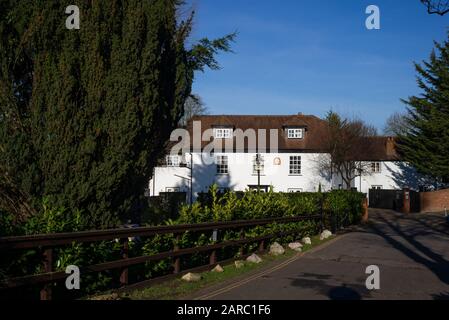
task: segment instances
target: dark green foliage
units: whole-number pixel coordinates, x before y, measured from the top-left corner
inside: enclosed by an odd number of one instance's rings
[[[172,220],[176,220],[179,216],[179,207],[187,202],[187,197],[186,193],[182,192],[161,192],[159,196],[153,197],[148,198],[148,206],[144,210],[144,214],[142,215],[141,222],[142,225],[159,225],[163,224],[167,221]]]
[[[14,220],[19,221],[43,211],[41,200],[45,197],[56,207],[65,207],[70,212],[80,209],[87,217],[89,227],[109,227],[129,218],[142,207],[143,194],[155,163],[163,150],[171,132],[177,125],[182,115],[184,102],[190,94],[195,71],[219,67],[214,57],[218,51],[228,51],[234,35],[211,41],[205,39],[188,49],[185,45],[191,26],[193,15],[185,21],[177,21],[182,0],[112,0],[80,1],[81,30],[67,30],[65,26],[67,1],[45,0],[1,0],[0,5],[0,175],[0,209],[14,214]]]
[[[398,144],[399,149],[404,159],[412,164],[422,173],[433,177],[439,180],[449,180],[449,67],[449,41],[442,44],[435,43],[436,48],[430,56],[429,61],[424,61],[422,65],[415,64],[416,70],[418,74],[417,84],[423,92],[420,96],[413,96],[403,101],[408,105],[407,128],[406,133],[400,134]]]
[[[166,224],[203,223],[214,221],[227,221],[247,219],[260,219],[272,217],[285,217],[320,213],[322,208],[327,222],[336,221],[339,227],[359,223],[362,213],[362,204],[363,194],[349,191],[335,191],[328,193],[296,193],[290,194],[274,193],[271,189],[269,193],[245,192],[238,197],[232,191],[220,196],[215,185],[211,187],[210,194],[211,203],[203,206],[196,202],[193,206],[182,206],[180,218],[176,221],[168,220]],[[63,270],[67,266],[73,264],[80,267],[120,259],[121,245],[120,241],[104,241],[91,244],[73,244],[55,250],[54,270]],[[254,238],[265,235],[293,232],[292,235],[275,237],[271,240],[286,243],[319,233],[321,225],[320,220],[281,224],[277,223],[235,230],[219,231],[217,237],[219,242],[247,238]],[[215,243],[210,232],[186,232],[177,239],[171,234],[132,239],[129,243],[129,257],[135,257],[145,255],[152,255],[173,250],[175,243],[180,249],[202,246]],[[36,250],[27,250],[21,253],[4,253],[4,258],[0,264],[0,278],[32,274],[42,272],[41,253]],[[70,224],[64,222],[65,209],[54,209],[45,204],[46,209],[40,220],[30,220],[19,230],[15,230],[14,234],[24,234],[27,230],[53,232],[67,231],[68,228],[76,230],[83,223],[75,218]],[[130,268],[130,281],[141,281],[151,277],[166,275],[173,271],[173,259],[167,259],[160,261],[147,263]],[[78,294],[89,294],[116,285],[119,275],[117,271],[84,275],[82,289]],[[208,264],[208,253],[201,253],[182,258],[182,270]],[[239,247],[229,247],[217,251],[217,259],[222,260],[239,256],[241,252]],[[243,246],[243,252],[248,253],[257,250],[258,242]],[[63,296],[68,294],[67,290],[58,292]],[[53,222],[62,220],[59,224]],[[23,294],[24,290],[17,293]],[[330,219],[334,215],[336,219]],[[51,226],[50,230],[46,225]]]

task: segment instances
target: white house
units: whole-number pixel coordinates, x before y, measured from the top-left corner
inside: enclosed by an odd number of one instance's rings
[[[326,122],[318,117],[299,114],[283,116],[243,116],[239,115],[199,116],[192,119],[183,136],[180,132],[177,140],[182,136],[181,143],[171,143],[172,149],[156,168],[149,184],[149,196],[156,196],[163,192],[185,192],[190,200],[194,201],[200,192],[206,192],[212,184],[217,184],[220,188],[236,191],[259,188],[266,191],[271,185],[276,192],[311,192],[342,188],[342,179],[338,175],[321,173],[319,162],[330,155],[325,152],[323,145],[326,128]],[[362,192],[368,193],[369,189],[401,189],[405,187],[417,188],[421,179],[411,167],[399,160],[394,145],[394,139],[389,137],[372,137],[366,141],[372,146],[354,155],[354,160],[364,162],[372,170],[353,180],[353,187]],[[176,146],[184,151],[177,151]]]

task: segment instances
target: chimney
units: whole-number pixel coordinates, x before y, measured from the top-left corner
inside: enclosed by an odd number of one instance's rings
[[[387,137],[386,146],[386,152],[387,156],[394,156],[396,154],[395,145],[395,141],[393,137]]]

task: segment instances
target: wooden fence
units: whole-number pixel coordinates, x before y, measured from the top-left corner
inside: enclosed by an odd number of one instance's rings
[[[258,244],[259,250],[264,252],[266,241],[276,237],[284,237],[298,232],[286,232],[251,238],[245,238],[229,241],[216,241],[212,244],[197,247],[185,248],[179,248],[178,243],[181,236],[186,232],[209,232],[242,229],[249,227],[261,226],[276,223],[281,224],[305,221],[319,221],[322,230],[324,221],[323,213],[315,215],[306,215],[294,217],[274,218],[255,220],[250,220],[183,225],[134,228],[114,229],[108,230],[40,235],[12,237],[6,237],[0,238],[0,255],[4,257],[3,252],[27,249],[38,249],[42,254],[43,273],[11,278],[7,278],[0,283],[0,290],[6,290],[19,287],[34,286],[40,286],[40,300],[52,300],[52,283],[65,280],[68,275],[63,271],[57,271],[53,270],[54,249],[66,245],[77,243],[91,243],[108,240],[120,239],[122,247],[122,258],[119,260],[104,262],[98,264],[80,267],[81,274],[92,273],[110,270],[120,270],[120,284],[123,288],[129,285],[128,277],[129,267],[152,261],[159,261],[169,258],[173,259],[174,274],[178,275],[191,270],[181,270],[181,258],[198,253],[209,253],[209,265],[202,267],[209,267],[217,263],[217,250],[229,247],[241,247],[246,244]],[[145,237],[172,234],[176,240],[171,251],[146,256],[128,257],[129,239],[136,237]]]

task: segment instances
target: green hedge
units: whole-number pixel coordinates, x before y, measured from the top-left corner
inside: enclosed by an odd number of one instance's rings
[[[266,193],[251,192],[218,194],[216,186],[212,186],[206,201],[196,203],[191,206],[185,205],[180,208],[179,219],[169,220],[164,224],[190,224],[217,221],[224,221],[260,219],[272,217],[285,217],[323,213],[326,218],[326,227],[343,226],[360,222],[361,216],[363,194],[347,191],[333,191],[329,193],[275,193],[271,190]],[[7,224],[12,220],[2,213],[0,220],[1,231],[15,232],[13,235],[78,231],[83,230],[83,221],[81,212],[70,213],[65,209],[53,209],[44,201],[44,209],[42,214],[31,219],[25,225],[12,227]],[[59,248],[56,252],[54,262],[54,270],[64,270],[66,266],[72,264],[81,266],[120,259],[121,245],[114,241],[104,241],[99,243],[87,244],[75,244]],[[242,230],[220,231],[218,241],[238,239],[242,237],[255,237],[281,232],[294,232],[295,235],[272,240],[285,243],[316,234],[320,232],[320,221],[305,221],[297,223],[275,224],[246,228]],[[35,250],[27,250],[21,253],[5,253],[0,266],[0,277],[18,276],[42,272],[39,252]],[[75,293],[69,292],[61,287],[56,287],[54,297],[73,298],[73,294],[81,295],[90,294],[117,285],[118,271],[82,276],[81,290]],[[137,240],[130,243],[130,257],[155,254],[172,250],[176,240],[173,235],[161,235]],[[159,262],[151,262],[130,268],[130,281],[140,281],[148,278],[170,274],[173,270],[173,260],[167,259]],[[202,232],[187,232],[181,236],[178,244],[180,248],[196,247],[214,243],[210,234]],[[208,263],[208,254],[197,254],[182,260],[182,269],[190,268]],[[240,252],[239,248],[227,248],[217,252],[218,259],[225,259],[238,256]],[[257,243],[244,246],[243,252],[250,252],[256,249]],[[37,298],[38,287],[28,292]],[[16,293],[23,297],[24,292],[20,290]]]

